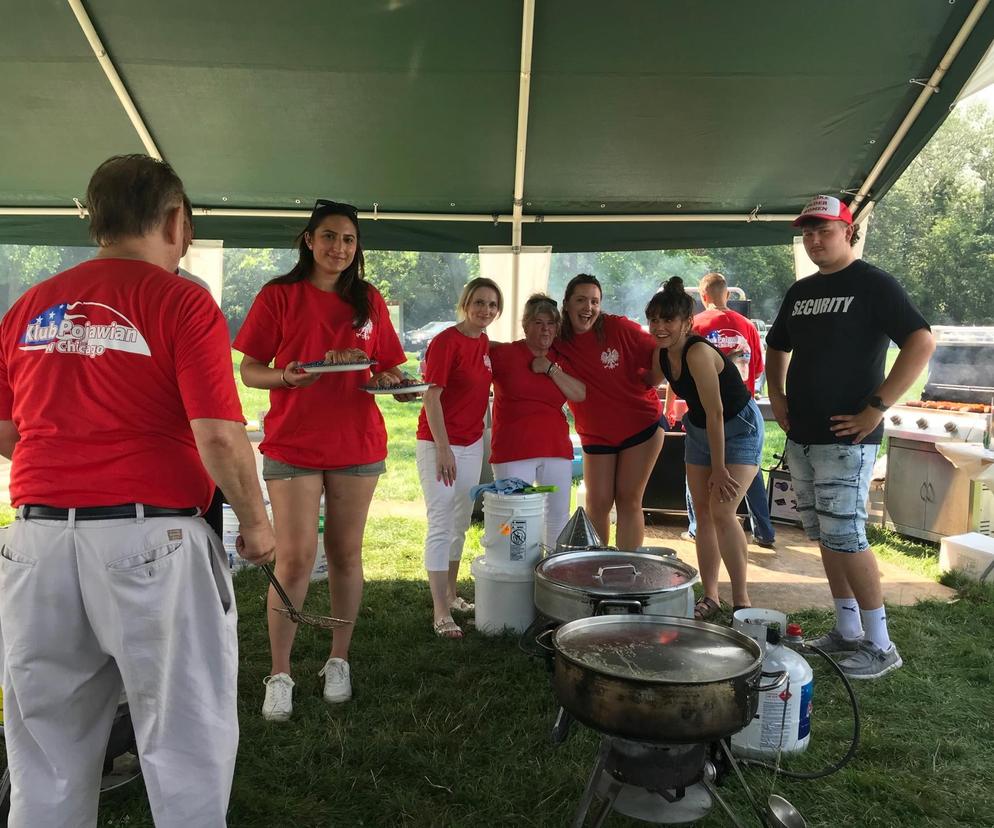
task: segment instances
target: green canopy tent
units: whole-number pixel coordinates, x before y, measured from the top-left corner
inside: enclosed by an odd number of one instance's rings
[[[551,245],[559,251],[758,245],[789,241],[789,220],[812,193],[838,194],[864,212],[883,195],[939,126],[994,39],[994,12],[985,0],[846,0],[816,5],[766,0],[692,3],[655,0],[360,0],[290,0],[279,4],[255,0],[35,0],[29,4],[4,0],[1,18],[0,243],[79,244],[87,240],[80,202],[91,171],[110,154],[147,151],[170,160],[183,178],[198,214],[198,235],[234,246],[287,246],[318,196],[355,203],[364,219],[364,242],[368,248],[473,251],[480,245]]]

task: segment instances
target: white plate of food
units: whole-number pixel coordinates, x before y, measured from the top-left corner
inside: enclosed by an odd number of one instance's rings
[[[375,361],[371,361],[351,363],[328,364],[322,361],[299,364],[299,369],[306,373],[313,374],[358,371],[366,369],[377,364]]]
[[[380,387],[364,386],[364,390],[371,394],[378,395],[395,395],[418,394],[424,393],[431,386],[427,383],[423,382],[414,382],[409,384],[401,384],[393,386],[384,386]]]

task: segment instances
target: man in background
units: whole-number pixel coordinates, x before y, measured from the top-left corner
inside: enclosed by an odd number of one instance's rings
[[[87,190],[91,237],[100,246],[94,258],[34,286],[12,306],[0,324],[0,453],[12,459],[10,494],[18,515],[0,552],[0,624],[3,630],[5,735],[12,790],[9,826],[95,826],[103,758],[122,687],[126,693],[152,814],[157,826],[224,825],[238,743],[236,614],[229,565],[219,540],[199,516],[211,501],[215,480],[223,486],[241,524],[240,555],[255,564],[271,560],[276,540],[266,513],[233,379],[227,326],[207,291],[174,275],[186,240],[183,184],[169,165],[143,155],[115,156],[96,169]]]
[[[699,290],[705,310],[694,317],[693,332],[707,339],[735,364],[747,388],[755,397],[757,380],[764,368],[759,333],[750,320],[727,306],[729,292],[725,278],[721,273],[709,272],[700,279]],[[769,505],[762,469],[759,469],[745,496],[754,541],[763,548],[774,548],[775,531],[770,518]],[[696,518],[688,491],[687,504],[689,521],[688,538],[692,539],[696,533]]]
[[[930,328],[899,283],[889,274],[856,257],[854,248],[859,234],[847,205],[835,197],[815,196],[793,224],[801,229],[804,248],[819,271],[790,286],[767,338],[767,380],[769,397],[777,420],[787,435],[785,454],[802,523],[808,538],[817,541],[836,608],[835,628],[811,643],[840,657],[839,668],[851,679],[876,679],[902,666],[903,661],[889,636],[878,565],[865,533],[869,484],[877,450],[883,436],[883,413],[898,401],[924,369],[935,347]],[[901,348],[897,359],[885,377],[886,353],[891,340]]]

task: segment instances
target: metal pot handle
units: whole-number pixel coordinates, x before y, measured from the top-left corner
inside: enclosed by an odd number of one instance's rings
[[[749,686],[754,690],[758,692],[764,692],[777,689],[785,684],[789,680],[789,675],[788,671],[780,671],[773,673],[761,672],[760,676]],[[760,684],[761,677],[772,678],[776,680],[771,684],[764,686]]]
[[[549,653],[554,653],[556,648],[544,642],[543,639],[551,636],[556,630],[555,628],[550,628],[537,635],[534,640],[536,644]]]
[[[597,616],[606,614],[606,610],[611,608],[622,609],[627,609],[630,614],[643,614],[643,606],[640,601],[633,599],[603,599],[597,603],[594,614]]]
[[[611,570],[630,569],[632,574],[633,581],[640,573],[633,564],[620,564],[600,567],[594,577],[598,580],[603,580],[604,573]]]

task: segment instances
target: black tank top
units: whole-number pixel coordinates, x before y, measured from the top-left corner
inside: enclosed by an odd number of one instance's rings
[[[679,379],[674,380],[671,374],[667,349],[660,350],[660,367],[673,391],[687,403],[689,421],[699,428],[706,428],[706,413],[700,398],[696,384],[687,365],[687,351],[694,344],[702,342],[717,352],[722,359],[724,366],[718,375],[720,396],[723,409],[723,418],[726,423],[739,413],[748,403],[751,396],[736,367],[722,352],[706,339],[697,335],[692,335],[686,340],[681,358],[681,371]]]

